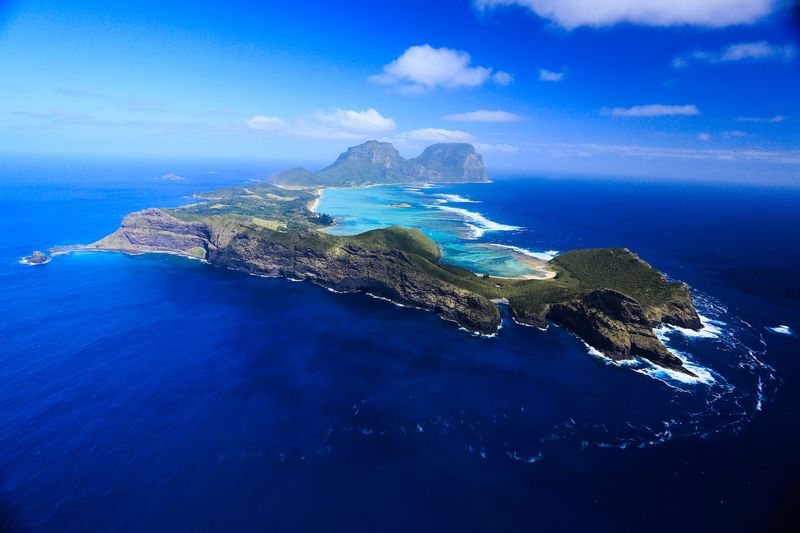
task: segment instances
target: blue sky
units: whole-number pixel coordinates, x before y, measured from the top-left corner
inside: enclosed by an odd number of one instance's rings
[[[0,1],[0,151],[4,154],[258,159],[318,165],[331,160],[346,147],[371,138],[387,139],[410,157],[432,142],[449,140],[474,142],[493,171],[800,183],[800,37],[788,2],[763,0],[485,0],[306,2],[229,2],[211,6],[195,2]]]

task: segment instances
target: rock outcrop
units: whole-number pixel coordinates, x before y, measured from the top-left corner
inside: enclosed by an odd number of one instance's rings
[[[651,329],[659,324],[647,319],[641,305],[631,297],[610,289],[599,289],[588,293],[577,299],[562,303],[551,304],[546,315],[548,319],[565,327],[610,358],[616,360],[632,359],[636,355],[664,367],[692,374],[684,368],[681,360],[667,350]]]
[[[52,259],[47,255],[36,249],[30,256],[24,257],[21,261],[22,263],[30,265],[39,265],[48,263]]]

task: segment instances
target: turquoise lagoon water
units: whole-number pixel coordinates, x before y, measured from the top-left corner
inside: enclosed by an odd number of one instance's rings
[[[511,277],[534,275],[540,272],[524,261],[525,256],[547,261],[557,253],[553,250],[536,251],[500,243],[497,239],[498,234],[521,231],[525,228],[520,226],[495,222],[480,212],[481,202],[470,197],[451,193],[445,187],[426,186],[386,186],[363,188],[325,189],[316,210],[334,217],[337,224],[328,231],[338,235],[352,235],[379,228],[394,225],[419,229],[440,246],[443,261],[480,273]]]

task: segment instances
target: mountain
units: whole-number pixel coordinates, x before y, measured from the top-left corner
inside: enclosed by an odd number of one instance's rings
[[[390,142],[368,141],[360,145],[348,148],[346,152],[342,153],[333,164],[316,173],[320,180],[320,184],[352,185],[367,184],[401,183],[408,180],[413,174],[413,169],[409,162],[403,158]]]
[[[315,173],[295,168],[277,174],[269,178],[270,182],[282,185],[307,186],[354,186],[376,184],[410,183],[421,182],[482,182],[487,180],[482,158],[471,144],[463,143],[438,143],[426,148],[420,156],[410,160],[403,158],[392,144],[373,140],[350,148],[339,156],[333,164]]]
[[[312,186],[318,183],[319,178],[313,173],[303,168],[295,167],[270,176],[269,181],[282,184],[302,186]]]
[[[420,171],[420,177],[428,181],[461,182],[478,182],[487,180],[482,157],[470,143],[437,143],[425,149],[421,155],[409,161]]]

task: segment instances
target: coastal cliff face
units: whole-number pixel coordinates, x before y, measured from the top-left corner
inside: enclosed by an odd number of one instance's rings
[[[610,289],[598,289],[568,302],[554,304],[550,306],[546,315],[548,319],[565,327],[607,356],[615,360],[625,360],[637,355],[664,367],[679,371],[682,367],[682,361],[668,350],[653,332],[652,328],[667,320],[651,321],[645,316],[645,312],[640,304],[632,298]]]
[[[343,152],[333,164],[315,173],[297,168],[278,173],[269,178],[270,182],[283,185],[300,186],[355,186],[360,185],[423,182],[485,182],[487,178],[482,158],[469,143],[441,143],[430,146],[418,157],[408,160],[402,157],[391,143],[375,141],[368,141]]]
[[[365,238],[340,239],[311,229],[290,233],[283,233],[257,227],[229,217],[211,217],[198,222],[186,222],[161,209],[148,209],[127,216],[117,231],[88,247],[96,249],[132,252],[165,252],[201,258],[212,264],[258,275],[308,280],[333,290],[346,292],[363,291],[432,311],[473,331],[485,334],[495,333],[500,324],[499,312],[489,299],[432,276],[419,263],[431,263],[430,242],[417,230],[394,228],[379,230],[381,239],[367,233]],[[390,233],[389,239],[397,248],[384,247],[386,232]]]

